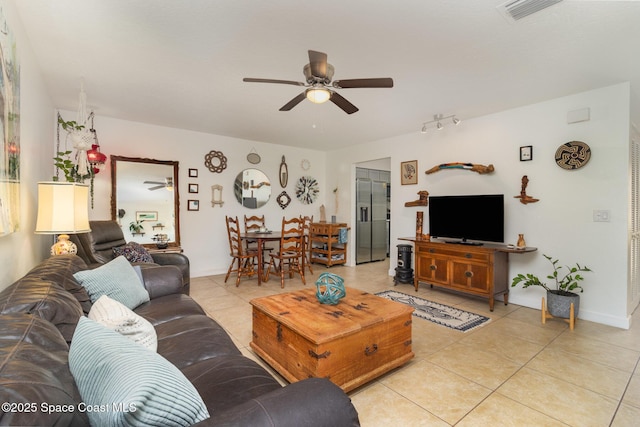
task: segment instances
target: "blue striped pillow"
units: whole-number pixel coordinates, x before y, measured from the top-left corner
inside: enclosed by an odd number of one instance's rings
[[[95,303],[101,295],[106,295],[121,303],[130,309],[134,309],[141,304],[150,300],[148,291],[146,290],[134,268],[124,256],[120,256],[96,269],[80,271],[74,274],[74,278],[86,289],[92,302]]]
[[[209,414],[205,405],[196,389],[176,367],[160,355],[134,343],[130,340],[98,323],[82,316],[79,321],[71,343],[69,354],[69,366],[84,402],[92,410],[87,412],[91,425],[112,426],[148,426],[152,425],[173,426],[188,426],[208,418]]]

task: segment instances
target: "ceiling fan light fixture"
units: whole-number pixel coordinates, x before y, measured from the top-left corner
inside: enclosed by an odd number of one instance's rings
[[[453,124],[457,126],[458,125],[462,122],[454,116],[452,120]]]
[[[318,104],[322,104],[330,99],[331,93],[327,88],[323,87],[311,87],[306,90],[305,95],[308,100],[314,103]]]
[[[421,134],[422,132],[423,134],[427,132],[427,128],[426,123],[424,123],[421,130]]]
[[[442,130],[443,128],[443,124],[442,126],[441,122],[438,121],[436,126],[437,130]]]

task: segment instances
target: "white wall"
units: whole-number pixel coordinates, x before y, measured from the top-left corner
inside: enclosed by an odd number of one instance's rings
[[[51,142],[53,138],[54,121],[52,104],[45,88],[44,83],[30,46],[12,3],[0,1],[0,5],[11,30],[15,35],[20,71],[20,150],[21,154],[20,201],[20,226],[17,232],[0,237],[0,289],[4,288],[23,275],[37,263],[48,255],[49,248],[53,242],[52,236],[34,235],[37,207],[37,181],[50,180],[53,167],[53,148]]]
[[[627,297],[627,211],[629,120],[630,86],[625,83],[465,121],[459,126],[446,126],[444,130],[408,134],[328,153],[328,157],[338,161],[328,163],[327,176],[334,177],[341,189],[351,189],[355,180],[355,164],[385,157],[391,157],[392,196],[391,253],[390,275],[394,273],[398,237],[415,235],[416,211],[424,211],[427,224],[428,207],[404,207],[405,202],[417,199],[417,190],[427,190],[431,195],[505,193],[505,235],[508,242],[515,243],[518,233],[524,233],[528,245],[540,248],[536,253],[510,256],[510,278],[521,272],[531,272],[544,277],[549,273],[548,262],[541,256],[545,253],[558,258],[564,264],[582,263],[593,269],[594,274],[588,274],[580,309],[580,318],[628,328]],[[577,171],[566,171],[555,164],[554,155],[558,145],[574,140],[584,141],[591,147],[592,157],[587,165]],[[436,165],[449,162],[466,162],[495,165],[495,172],[486,176],[462,170],[447,170],[428,175],[423,172]],[[539,289],[511,288],[510,302],[539,309],[543,292]],[[418,159],[419,185],[400,185],[399,162]],[[354,223],[355,201],[352,192],[341,191],[339,220]],[[523,174],[529,177],[528,194],[541,200],[537,203],[524,205],[512,196],[519,196]],[[590,107],[591,120],[567,125],[567,111]],[[611,222],[593,222],[593,209],[605,209],[611,212]],[[519,146],[533,145],[533,161],[519,162]],[[355,258],[352,244],[349,251],[350,264]]]
[[[226,273],[230,260],[225,215],[237,216],[242,221],[243,215],[264,214],[268,228],[280,230],[282,216],[313,215],[317,221],[320,217],[320,206],[333,189],[325,178],[325,153],[313,150],[306,150],[278,145],[232,138],[103,117],[96,111],[94,123],[103,153],[109,156],[114,155],[179,161],[179,184],[181,235],[181,243],[185,253],[190,259],[192,277]],[[271,180],[272,196],[266,206],[255,210],[242,207],[233,197],[233,183],[237,174],[246,168],[260,168]],[[111,194],[110,163],[95,177],[95,195],[94,208],[90,213],[90,220],[110,219],[110,198]],[[314,176],[319,182],[320,192],[318,200],[310,205],[304,205],[295,198],[295,184],[302,175]],[[278,172],[283,154],[288,166],[289,178],[286,190],[292,200],[285,210],[281,209],[275,198],[282,190],[279,183]],[[212,173],[204,166],[204,156],[212,150],[221,151],[227,158],[227,168],[221,173]],[[211,207],[211,187],[215,184],[222,184],[224,205],[220,207]],[[254,149],[261,157],[261,162],[256,165],[250,164],[245,157]],[[187,211],[187,199],[196,199],[200,201],[200,211]],[[189,183],[199,183],[199,194],[191,194],[187,190]],[[188,178],[188,168],[198,168],[198,178]],[[302,159],[308,159],[311,166],[307,172],[301,168]],[[63,118],[75,117],[76,112],[60,111]],[[90,87],[87,92],[90,101]]]

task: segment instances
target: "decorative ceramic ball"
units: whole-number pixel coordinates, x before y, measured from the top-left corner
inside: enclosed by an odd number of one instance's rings
[[[339,276],[332,273],[325,272],[320,274],[316,282],[317,291],[316,295],[320,303],[324,304],[335,305],[346,295],[343,279]]]

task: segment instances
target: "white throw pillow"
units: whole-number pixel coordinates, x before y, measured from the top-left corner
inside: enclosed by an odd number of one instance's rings
[[[141,345],[153,351],[157,351],[157,334],[152,324],[148,321],[135,313],[119,302],[114,300],[106,295],[103,295],[94,303],[87,317],[115,331]]]

